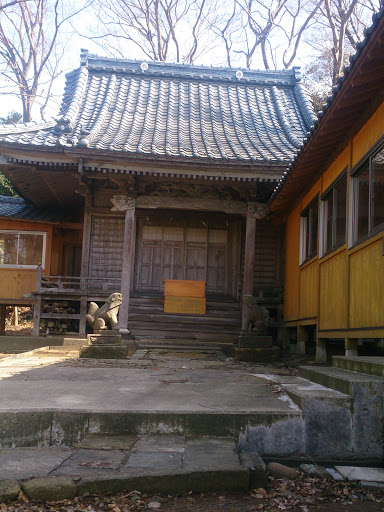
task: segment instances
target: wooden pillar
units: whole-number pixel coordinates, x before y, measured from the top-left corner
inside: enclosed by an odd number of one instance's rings
[[[40,264],[37,266],[36,279],[36,293],[39,294],[35,296],[33,307],[33,330],[32,332],[33,336],[39,336],[40,332],[40,325],[41,303],[41,296],[40,294],[42,290],[42,268]]]
[[[128,323],[128,315],[130,294],[131,282],[134,260],[134,243],[135,221],[135,199],[132,197],[121,195],[117,195],[112,197],[112,202],[114,205],[113,211],[125,212],[125,226],[124,231],[123,254],[122,264],[121,283],[122,303],[119,310],[119,332],[122,334],[129,334]]]
[[[37,295],[35,298],[34,302],[33,311],[33,333],[32,331],[33,336],[39,336],[40,332],[40,323],[41,303],[41,295]]]
[[[0,304],[0,335],[5,335],[5,328],[6,310],[6,305],[2,304],[1,306]]]
[[[345,339],[345,357],[355,357],[358,355],[357,351],[358,339],[346,338]]]
[[[306,354],[307,331],[306,327],[301,326],[297,326],[297,346],[296,353],[299,354]]]
[[[243,288],[243,295],[253,295],[254,269],[255,242],[256,230],[256,218],[248,213],[247,218],[246,226],[245,249],[244,265]]]
[[[264,218],[267,212],[266,206],[261,203],[248,203],[247,219],[246,224],[245,248],[244,265],[243,288],[243,296],[248,295],[253,296],[254,270],[255,248],[256,226],[256,220]],[[243,309],[243,315],[245,313]]]
[[[316,342],[316,356],[315,358],[316,362],[326,362],[327,360],[327,352],[326,347],[327,339],[325,338],[318,338]]]
[[[91,204],[91,197],[89,193],[85,198],[84,215],[83,234],[82,243],[82,247],[81,270],[80,274],[81,278],[81,288],[85,288],[85,278],[88,277],[89,255],[90,249],[91,227],[91,214],[89,209]]]
[[[80,311],[79,330],[79,335],[81,336],[85,336],[86,334],[86,324],[87,304],[87,297],[86,295],[82,295],[80,301],[80,308],[79,313]]]

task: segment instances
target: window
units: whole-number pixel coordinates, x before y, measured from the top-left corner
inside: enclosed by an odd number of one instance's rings
[[[346,240],[347,195],[347,176],[345,170],[342,174],[330,187],[324,194],[321,201],[321,220],[320,257],[345,244]]]
[[[318,247],[317,240],[318,242],[318,195],[307,207],[301,214],[301,225],[300,264],[301,264],[317,255]]]
[[[384,145],[376,151],[363,162],[353,174],[352,183],[352,203],[351,205],[353,213],[351,227],[351,238],[353,242],[360,240],[384,228]]]
[[[0,266],[36,267],[40,263],[44,268],[45,260],[45,246],[46,234],[41,232],[12,231],[10,230],[0,230]]]

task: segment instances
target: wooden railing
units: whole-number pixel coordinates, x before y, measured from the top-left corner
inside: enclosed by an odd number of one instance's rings
[[[84,277],[62,276],[42,276],[42,270],[40,264],[37,269],[36,284],[36,293],[43,293],[52,290],[52,292],[59,293],[77,292],[84,293],[91,291],[119,291],[121,286],[121,279],[116,279],[96,277]]]

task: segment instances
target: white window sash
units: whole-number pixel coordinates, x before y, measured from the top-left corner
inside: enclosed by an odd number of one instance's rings
[[[39,265],[19,265],[18,263],[19,259],[19,255],[20,235],[33,235],[42,236],[43,238],[41,265],[42,269],[46,268],[45,267],[46,255],[46,237],[47,233],[40,231],[30,231],[8,230],[0,229],[0,233],[13,234],[17,234],[17,255],[16,264],[0,264],[0,268],[13,268],[32,269],[36,269]]]

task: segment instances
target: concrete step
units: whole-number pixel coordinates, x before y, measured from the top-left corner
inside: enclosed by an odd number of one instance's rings
[[[382,438],[384,425],[384,384],[382,378],[362,373],[355,372],[334,367],[314,367],[304,366],[299,368],[299,375],[304,378],[350,396],[352,400],[350,442],[351,453],[357,458],[358,454],[380,458],[384,454]]]
[[[191,325],[195,328],[197,322],[200,327],[205,326],[216,326],[219,324],[223,326],[235,326],[239,330],[241,323],[240,318],[234,319],[225,315],[218,316],[208,315],[194,315],[180,314],[160,313],[156,314],[151,312],[152,313],[131,313],[129,317],[130,319],[130,323],[145,322],[152,322],[160,324],[167,323],[173,323]]]
[[[165,337],[180,338],[196,340],[203,342],[210,341],[221,343],[233,343],[238,337],[240,329],[227,329],[226,331],[218,330],[214,330],[208,331],[204,329],[199,330],[195,327],[194,329],[184,327],[181,329],[179,325],[175,324],[168,326],[161,325],[140,323],[136,324],[130,323],[129,327],[133,336],[137,339],[141,339],[143,337]]]
[[[338,368],[356,372],[363,373],[380,377],[384,377],[384,357],[364,356],[349,357],[341,356],[333,356],[332,361],[332,366]]]
[[[354,386],[359,384],[368,385],[375,383],[379,385],[382,383],[382,378],[362,373],[354,372],[345,369],[334,367],[323,367],[303,366],[299,368],[299,375],[304,378],[340,392],[348,395],[353,396],[354,392]]]
[[[247,491],[250,483],[250,473],[247,467],[242,465],[234,440],[218,438],[212,439],[198,438],[188,439],[184,436],[162,435],[164,436],[121,436],[117,437],[99,436],[89,436],[78,446],[71,448],[21,448],[0,450],[0,480],[16,479],[28,498],[43,500],[72,498],[76,495],[81,496],[85,494],[106,494],[134,491],[157,493],[174,493],[218,491]]]
[[[284,392],[304,414],[305,425],[304,430],[304,453],[310,453],[316,458],[352,456],[352,450],[350,445],[351,429],[351,413],[352,401],[351,397],[345,394],[315,383],[300,377],[288,375],[284,376],[256,374],[258,378],[264,378],[278,396],[284,399]],[[340,435],[341,431],[344,438],[345,442],[340,442]]]
[[[227,350],[233,350],[233,344],[220,344],[207,342],[203,343],[190,341],[182,343],[178,342],[158,343],[155,341],[149,341],[143,340],[138,343],[139,349],[145,349],[155,351],[163,351],[182,352],[211,353],[215,355],[220,353],[224,354],[223,349],[227,348]],[[228,347],[223,347],[223,345],[228,345]]]

